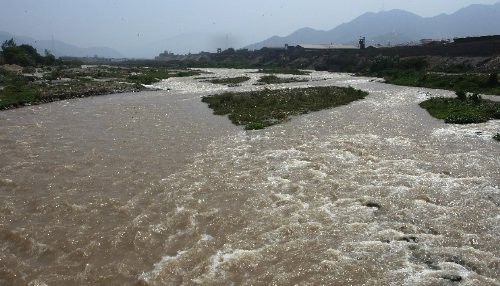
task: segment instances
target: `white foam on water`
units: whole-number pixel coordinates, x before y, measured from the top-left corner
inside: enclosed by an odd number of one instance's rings
[[[250,268],[258,266],[261,249],[250,250],[240,249],[234,249],[229,245],[225,245],[224,250],[220,250],[216,253],[209,259],[210,263],[208,271],[204,276],[197,279],[197,283],[202,283],[206,279],[217,277],[221,278],[225,277],[227,270],[229,270],[233,267],[239,267],[239,264],[243,263],[246,267]]]
[[[27,285],[30,286],[48,286],[48,284],[40,280],[36,279],[32,281]]]
[[[167,266],[173,262],[177,261],[179,259],[187,252],[185,251],[179,251],[176,256],[163,256],[162,259],[158,262],[154,264],[154,268],[150,271],[141,273],[138,277],[139,281],[143,281],[149,284],[155,282],[153,281],[159,277]]]
[[[441,128],[435,129],[432,133],[432,135],[438,138],[459,140],[466,139],[473,139],[485,141],[491,141],[493,136],[500,132],[500,120],[491,120],[485,123],[471,124],[465,125],[449,124]]]

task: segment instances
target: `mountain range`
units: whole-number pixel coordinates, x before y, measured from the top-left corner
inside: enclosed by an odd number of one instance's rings
[[[0,31],[0,43],[2,43],[9,39],[13,38],[17,44],[27,44],[32,46],[36,48],[39,53],[43,55],[45,50],[49,51],[57,57],[65,56],[76,57],[92,57],[96,56],[106,58],[123,58],[124,56],[119,52],[111,48],[103,47],[94,47],[84,48],[78,47],[74,45],[68,44],[58,40],[38,40],[28,37],[16,35],[11,34],[7,32]]]
[[[274,36],[261,42],[249,45],[245,47],[251,50],[259,49],[265,47],[276,47],[285,45],[310,44],[348,44],[357,43],[359,37],[366,37],[367,45],[394,45],[415,42],[421,39],[450,39],[457,37],[492,35],[500,34],[500,2],[490,5],[475,4],[462,9],[452,14],[443,14],[433,17],[424,17],[402,10],[393,10],[376,13],[368,12],[347,23],[342,24],[328,31],[317,30],[310,28],[302,28],[285,37]]]
[[[378,13],[368,12],[347,23],[342,24],[328,31],[318,30],[311,28],[302,28],[287,36],[274,36],[263,41],[243,47],[254,51],[266,47],[282,47],[286,44],[292,45],[303,44],[355,44],[360,37],[365,37],[367,45],[395,45],[416,42],[422,39],[450,39],[457,37],[496,35],[500,35],[500,2],[490,5],[474,4],[459,10],[452,14],[442,14],[432,17],[424,17],[402,10],[383,11]],[[240,47],[235,46],[237,41],[230,38],[197,33],[188,33],[150,43],[141,43],[134,47],[125,47],[125,53],[129,56],[152,58],[165,50],[179,54],[196,53],[202,51],[214,51],[218,48]],[[28,44],[34,46],[42,55],[45,49],[57,56],[91,57],[95,56],[109,58],[124,58],[123,54],[111,48],[103,47],[82,48],[57,40],[39,40],[12,34],[0,31],[0,43],[13,38],[19,44]]]

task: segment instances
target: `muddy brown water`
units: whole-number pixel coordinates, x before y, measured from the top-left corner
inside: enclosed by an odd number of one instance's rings
[[[226,117],[212,115],[199,96],[226,90],[248,90],[262,88],[252,84],[261,76],[250,70],[212,69],[207,77],[251,76],[251,80],[238,87],[212,85],[196,77],[171,79],[155,85],[165,90],[78,99],[0,112],[0,285],[455,285],[500,285],[500,144],[490,138],[500,130],[500,121],[464,126],[446,124],[429,116],[417,103],[431,96],[451,96],[450,92],[388,85],[373,79],[318,72],[305,76],[310,82],[270,86],[274,88],[314,85],[349,85],[371,92],[366,99],[341,107],[296,117],[286,123],[257,131],[245,131],[231,124]]]

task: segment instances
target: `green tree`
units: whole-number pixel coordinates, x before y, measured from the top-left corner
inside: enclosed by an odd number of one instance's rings
[[[13,39],[12,37],[10,40],[6,40],[2,45],[2,50],[8,49],[9,48],[13,48],[17,47],[17,46],[14,40]]]
[[[455,94],[456,94],[458,99],[462,101],[465,101],[467,99],[467,95],[466,92],[462,91],[456,91]]]
[[[16,44],[13,39],[12,37],[10,40],[6,40],[2,45],[1,47],[2,49],[2,57],[4,62],[10,64],[12,64],[13,63],[16,56],[17,45]]]
[[[28,45],[23,45],[19,46],[15,43],[12,38],[6,41],[2,44],[2,55],[6,63],[11,64],[18,64],[24,66],[35,65],[39,56],[35,49]]]
[[[45,51],[44,64],[48,65],[52,65],[56,64],[57,61],[55,56],[48,50],[46,49]]]
[[[11,39],[4,42],[1,47],[2,47],[1,58],[0,62],[4,62],[8,64],[17,64],[25,67],[28,66],[35,66],[41,64],[49,65],[53,65],[57,63],[56,57],[49,52],[50,51],[45,51],[45,56],[41,56],[33,46],[25,44],[17,45],[13,39]]]

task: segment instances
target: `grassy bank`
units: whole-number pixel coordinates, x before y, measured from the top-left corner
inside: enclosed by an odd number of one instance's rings
[[[141,85],[128,83],[84,80],[72,80],[52,82],[34,82],[26,80],[24,77],[15,75],[7,75],[1,80],[4,85],[0,93],[0,109],[8,109],[30,105],[34,105],[73,98],[116,93],[131,92],[141,91],[147,89]]]
[[[427,88],[442,89],[455,91],[459,90],[481,94],[500,95],[500,84],[496,81],[490,79],[494,78],[493,74],[456,74],[440,73],[420,71],[411,71],[391,71],[385,73],[384,78],[387,83],[406,86],[426,87]]]
[[[420,106],[428,111],[434,118],[442,119],[447,123],[461,124],[480,123],[485,122],[491,119],[500,119],[500,103],[482,99],[476,95],[471,95],[467,97],[447,98],[432,98],[421,103]]]
[[[462,64],[439,64],[438,60],[433,61],[424,57],[410,57],[406,58],[392,57],[375,57],[370,64],[368,75],[382,77],[386,80],[387,83],[405,86],[411,86],[450,90],[455,91],[462,91],[481,94],[500,95],[500,84],[497,70],[491,70],[485,73],[474,72],[473,67]]]
[[[303,88],[280,90],[268,90],[236,93],[232,92],[202,97],[202,101],[208,104],[210,108],[214,110],[214,114],[219,115],[228,115],[229,119],[236,125],[242,125],[248,130],[260,129],[289,120],[292,116],[334,107],[347,104],[353,101],[364,98],[368,93],[350,87],[346,88],[340,87],[313,87],[311,88]]]
[[[224,78],[209,80],[208,80],[209,82],[214,84],[231,85],[236,85],[247,81],[251,78],[244,76],[240,77]]]
[[[35,67],[24,68],[23,73],[17,73],[4,70],[0,68],[0,109],[7,109],[50,102],[60,100],[72,98],[147,90],[142,84],[151,84],[166,78],[188,76],[201,74],[197,71],[189,70],[168,70],[164,68],[132,67],[100,66],[93,66],[87,67],[58,65],[51,67]]]

